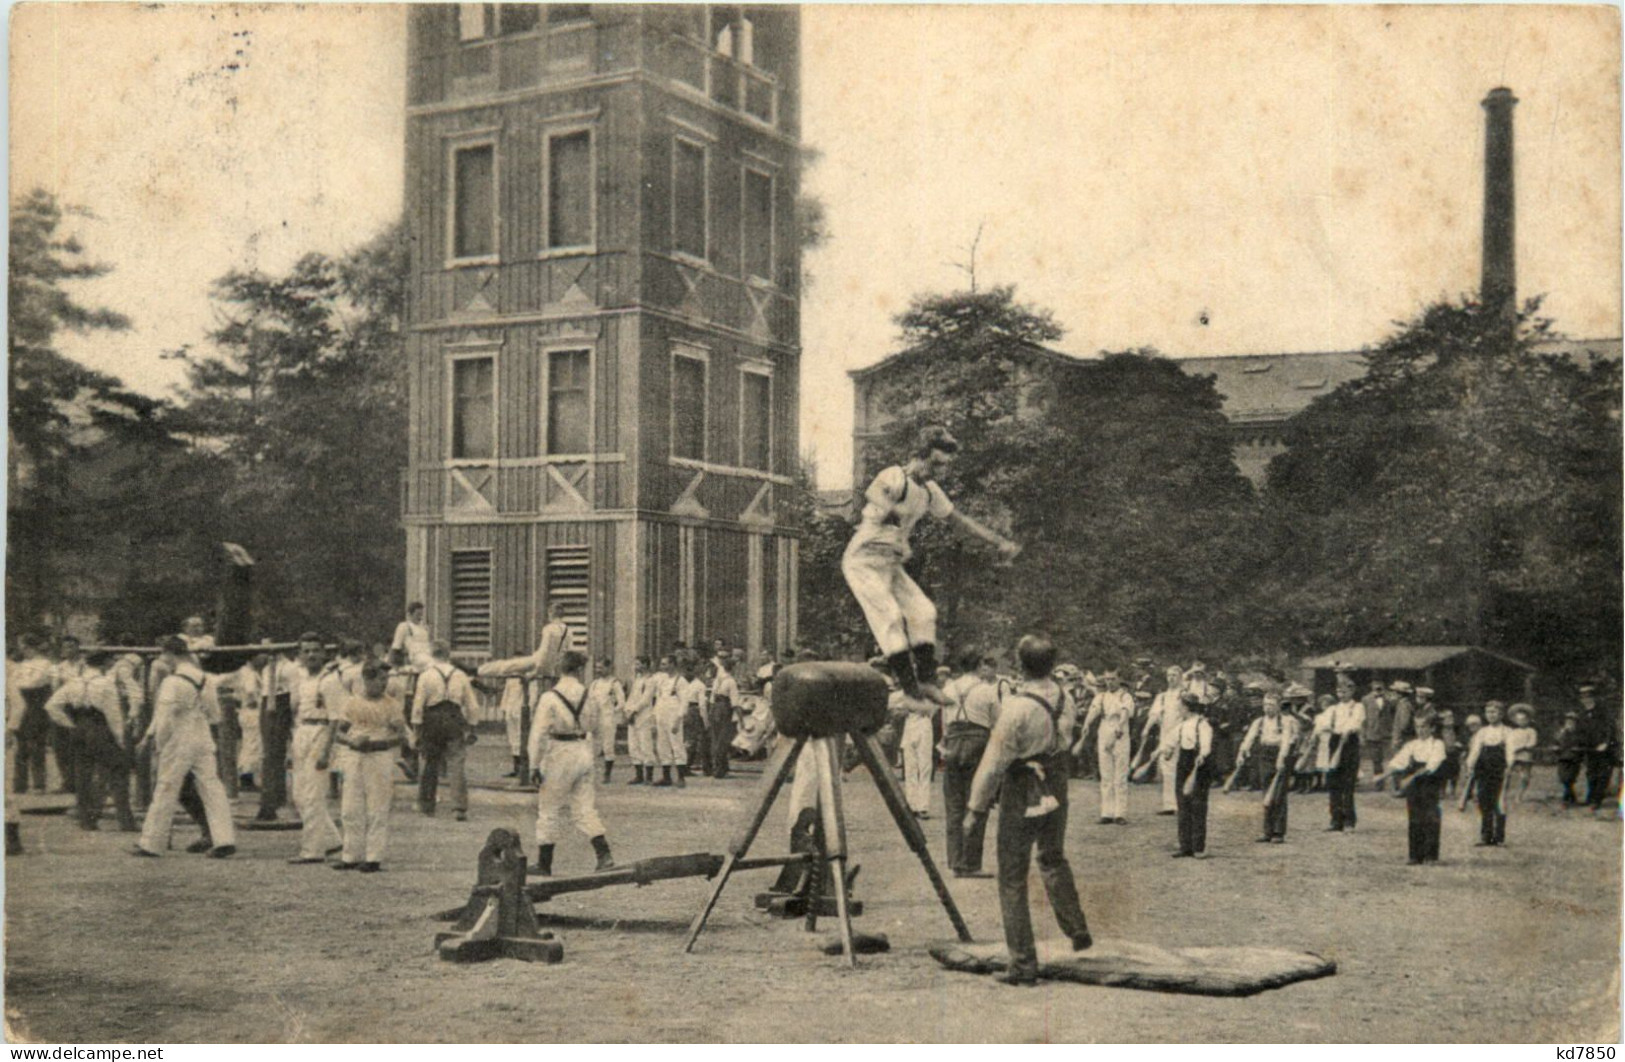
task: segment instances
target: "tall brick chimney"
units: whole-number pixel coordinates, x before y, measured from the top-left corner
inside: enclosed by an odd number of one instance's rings
[[[1481,103],[1486,113],[1485,168],[1481,284],[1480,299],[1486,310],[1512,314],[1516,309],[1514,144],[1512,110],[1518,101],[1507,87],[1498,87],[1491,90]]]

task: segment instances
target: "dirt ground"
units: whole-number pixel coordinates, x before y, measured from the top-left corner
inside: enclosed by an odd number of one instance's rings
[[[1532,804],[1513,812],[1506,849],[1473,849],[1477,816],[1447,810],[1441,866],[1406,867],[1403,802],[1361,791],[1357,834],[1327,834],[1324,796],[1295,796],[1286,846],[1257,845],[1258,795],[1214,795],[1208,861],[1172,860],[1174,820],[1157,816],[1154,787],[1133,786],[1128,826],[1097,826],[1097,786],[1075,781],[1068,848],[1095,936],[1175,946],[1274,945],[1314,951],[1338,961],[1338,975],[1243,999],[1188,997],[1060,983],[1025,990],[939,969],[924,948],[952,931],[866,775],[857,773],[845,788],[863,915],[857,928],[889,935],[893,950],[848,970],[813,947],[831,938],[756,913],[750,901],[772,872],[736,875],[693,956],[681,953],[681,934],[708,890],[703,879],[601,890],[557,899],[538,910],[565,942],[566,961],[553,967],[505,961],[463,967],[435,958],[431,914],[466,900],[483,838],[497,825],[518,829],[532,855],[533,798],[516,791],[475,789],[468,823],[413,814],[408,787],[398,785],[386,874],[365,876],[285,863],[296,847],[295,833],[242,832],[236,857],[218,862],[179,851],[196,833],[178,827],[175,851],[159,861],[127,856],[133,835],[80,832],[66,816],[23,815],[27,856],[5,860],[5,1009],[12,1041],[61,1042],[1091,1041],[1592,1042],[1619,1041],[1621,845],[1619,822]],[[618,859],[723,849],[759,776],[694,781],[686,791],[627,787],[624,766],[599,801]],[[1000,937],[994,881],[952,881],[954,894],[978,940]],[[489,737],[471,751],[471,777],[498,776],[505,751]],[[583,837],[560,845],[560,874],[589,870],[592,855]],[[782,804],[753,852],[783,851]],[[1057,933],[1034,874],[1035,923],[1041,935]],[[939,793],[927,830],[939,860],[943,835]]]

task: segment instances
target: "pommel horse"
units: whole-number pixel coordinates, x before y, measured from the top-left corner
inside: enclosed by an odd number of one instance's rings
[[[885,723],[889,690],[883,678],[867,665],[841,662],[807,662],[789,666],[775,675],[771,709],[782,740],[764,772],[762,787],[739,832],[731,839],[720,871],[704,905],[687,932],[683,951],[691,953],[733,871],[741,867],[779,792],[809,745],[815,753],[808,760],[816,767],[818,802],[834,888],[843,955],[848,966],[856,965],[846,877],[848,855],[841,789],[841,769],[844,742],[850,738],[910,849],[916,854],[961,943],[973,939],[928,849],[925,833],[910,811],[899,783],[887,764],[874,733]]]

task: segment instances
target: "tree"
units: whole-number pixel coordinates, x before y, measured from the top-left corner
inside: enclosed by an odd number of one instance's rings
[[[1260,552],[1252,541],[1257,512],[1253,491],[1234,463],[1230,428],[1211,376],[1191,376],[1152,349],[1104,354],[1058,377],[1054,395],[1016,475],[1008,477],[1006,492],[1016,538],[1030,545],[1008,580],[1014,594],[1028,605],[1024,622],[1045,628],[1088,660],[1125,663],[1140,651],[1169,656],[1253,653],[1262,649],[1250,621],[1245,588]]]
[[[79,239],[62,231],[66,216],[90,216],[83,208],[63,206],[52,193],[36,188],[14,203],[10,225],[8,347],[9,419],[7,593],[8,621],[22,629],[50,616],[59,618],[74,606],[69,577],[84,566],[70,561],[85,545],[88,530],[81,518],[89,509],[70,469],[83,448],[100,440],[102,431],[121,422],[121,410],[141,417],[150,413],[113,378],[90,370],[55,350],[55,342],[60,331],[127,330],[129,319],[113,310],[82,305],[68,290],[73,283],[105,275],[112,267],[87,258]]]
[[[235,271],[217,281],[213,295],[222,321],[209,337],[213,354],[186,354],[185,429],[231,464],[234,482],[224,500],[239,541],[261,562],[258,619],[269,630],[289,631],[309,627],[357,632],[384,628],[398,611],[404,552],[399,522],[401,448],[406,435],[406,391],[401,313],[407,270],[405,226],[397,225],[342,259],[307,254],[284,276]]]
[[[1563,673],[1617,660],[1621,619],[1620,365],[1610,360],[1541,353],[1556,337],[1533,299],[1511,321],[1465,299],[1429,306],[1368,355],[1369,373],[1314,402],[1287,425],[1287,449],[1269,468],[1269,498],[1283,517],[1272,587],[1303,647],[1324,649],[1352,643],[1462,643],[1494,647]]]

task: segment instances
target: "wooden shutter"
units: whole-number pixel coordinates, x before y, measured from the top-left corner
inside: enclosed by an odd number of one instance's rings
[[[454,650],[488,653],[491,649],[492,605],[492,561],[489,549],[453,551],[451,556],[452,568],[452,626],[451,643]]]
[[[588,652],[590,643],[590,547],[585,545],[549,547],[546,552],[547,601],[551,604],[557,602],[562,606],[562,617],[569,626],[574,636],[571,645],[566,647]]]

